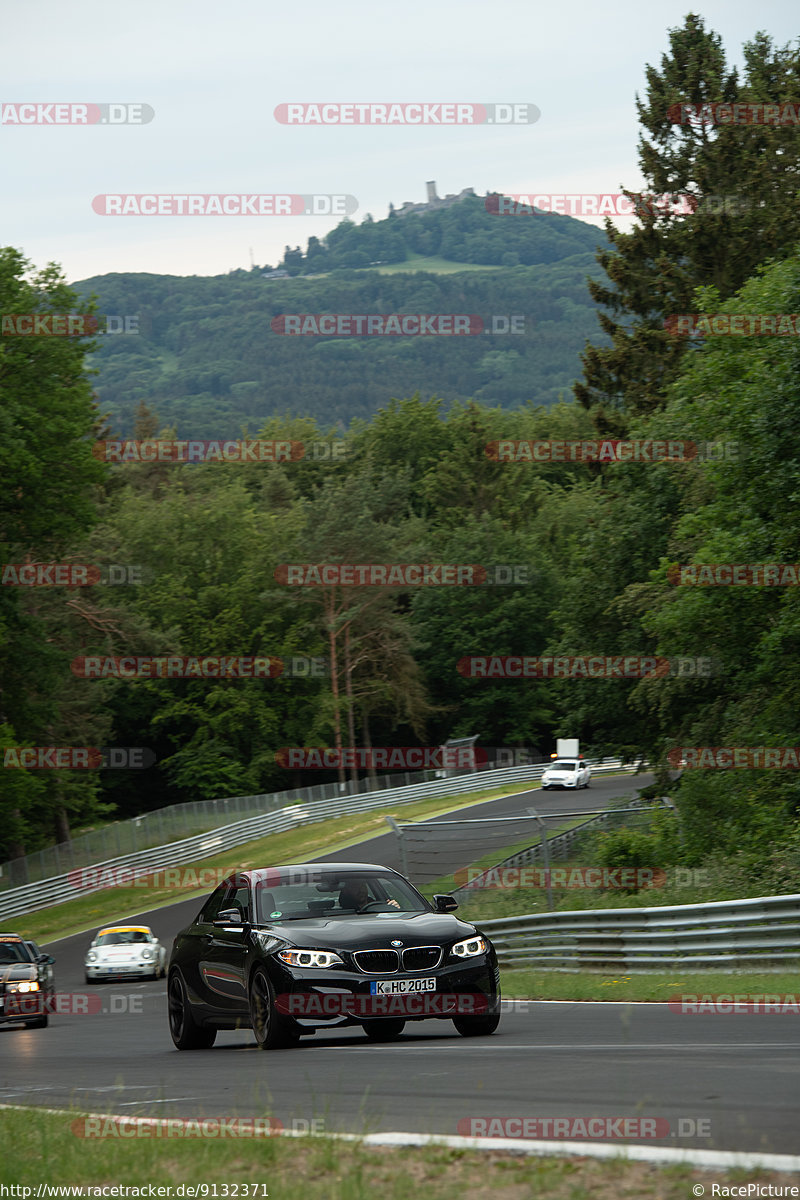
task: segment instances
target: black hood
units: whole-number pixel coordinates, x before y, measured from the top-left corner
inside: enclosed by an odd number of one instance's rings
[[[401,940],[406,947],[462,940],[476,935],[475,928],[450,914],[424,912],[416,914],[401,914],[385,913],[333,918],[312,918],[262,924],[258,928],[272,932],[278,937],[298,947],[349,950],[365,948],[390,947],[391,940]]]

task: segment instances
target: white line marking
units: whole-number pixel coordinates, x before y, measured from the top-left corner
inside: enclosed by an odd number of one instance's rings
[[[291,1130],[285,1130],[274,1136],[355,1142],[368,1146],[443,1146],[460,1149],[495,1152],[502,1150],[518,1154],[564,1157],[574,1156],[647,1162],[666,1165],[682,1163],[708,1169],[759,1168],[778,1171],[800,1171],[800,1155],[685,1149],[631,1145],[619,1142],[614,1144],[577,1141],[568,1142],[538,1141],[525,1139],[480,1137],[474,1138],[393,1131],[365,1136],[341,1133],[314,1134]],[[88,1113],[83,1117],[114,1121],[118,1114]],[[76,1113],[60,1109],[39,1109],[45,1113],[74,1117]],[[131,1116],[125,1122],[152,1125],[154,1118],[139,1118]],[[31,1106],[0,1105],[0,1109],[27,1109]]]

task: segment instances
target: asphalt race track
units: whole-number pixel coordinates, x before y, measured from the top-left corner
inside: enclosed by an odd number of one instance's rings
[[[288,1128],[309,1128],[362,1133],[392,1130],[472,1135],[490,1132],[486,1126],[464,1124],[494,1118],[659,1118],[669,1120],[670,1132],[647,1145],[794,1154],[797,1150],[799,1031],[792,1015],[677,1015],[663,1005],[526,1002],[508,1005],[497,1034],[485,1039],[463,1039],[446,1020],[409,1024],[397,1043],[370,1043],[358,1028],[305,1037],[296,1049],[258,1052],[250,1031],[219,1033],[214,1049],[181,1053],[174,1049],[167,1029],[165,981],[85,985],[82,958],[91,936],[87,933],[52,943],[58,992],[80,992],[103,1004],[93,1015],[52,1015],[48,1029],[29,1030],[0,1026],[0,1102],[123,1114],[192,1117],[276,1117]],[[594,808],[651,780],[643,777],[600,781],[578,794],[533,791],[470,808],[469,815],[514,815],[532,805],[548,811]],[[135,916],[151,925],[166,946],[201,906],[198,898]],[[371,861],[396,866],[396,839],[390,834],[326,857],[342,861]],[[719,991],[736,989],[722,977]]]

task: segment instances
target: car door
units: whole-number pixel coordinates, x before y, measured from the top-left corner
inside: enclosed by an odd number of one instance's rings
[[[191,1002],[215,1009],[217,997],[208,988],[205,981],[204,968],[208,958],[208,949],[213,937],[213,922],[218,912],[222,910],[225,899],[232,889],[228,882],[223,882],[207,899],[194,921],[181,934],[173,950],[172,960],[176,962],[183,976],[189,992]]]
[[[247,1015],[249,1010],[246,975],[247,933],[253,916],[249,883],[241,880],[238,885],[231,883],[223,891],[218,905],[207,914],[210,919],[205,922],[200,968],[201,982],[207,1003],[222,1015],[232,1019]],[[228,910],[238,910],[242,919],[240,923],[215,924],[219,914]]]

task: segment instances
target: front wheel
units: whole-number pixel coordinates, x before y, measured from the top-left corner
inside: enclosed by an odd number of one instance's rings
[[[454,1027],[463,1037],[486,1036],[493,1034],[498,1027],[500,1020],[500,1014],[483,1016],[465,1016],[453,1018]]]
[[[295,1045],[299,1040],[299,1029],[295,1022],[288,1020],[277,1011],[274,989],[265,971],[259,967],[254,971],[250,986],[250,1014],[252,1027],[259,1049],[268,1050]]]
[[[394,1040],[402,1033],[406,1022],[402,1019],[383,1019],[364,1022],[362,1027],[370,1040],[376,1042],[386,1042]]]
[[[176,970],[170,977],[168,987],[168,1011],[170,1032],[175,1046],[180,1050],[207,1049],[213,1046],[217,1033],[216,1029],[201,1026],[195,1021],[183,980]]]

